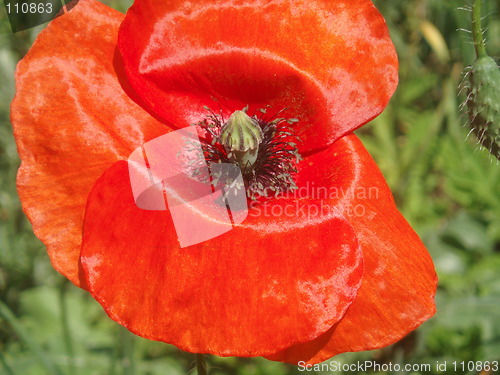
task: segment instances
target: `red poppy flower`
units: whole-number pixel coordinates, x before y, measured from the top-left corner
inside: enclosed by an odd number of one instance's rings
[[[71,11],[50,23],[17,68],[17,93],[12,105],[12,121],[22,162],[18,177],[18,189],[25,211],[37,236],[46,244],[54,268],[96,297],[110,317],[140,336],[171,343],[187,351],[220,355],[261,356],[296,364],[302,360],[315,363],[342,352],[380,348],[398,340],[433,315],[436,278],[432,262],[422,242],[399,213],[381,172],[352,131],[381,113],[397,85],[397,58],[383,19],[369,0],[204,0],[195,2],[139,0],[123,15],[94,0],[82,0]],[[286,117],[295,123],[279,129],[280,121],[264,115],[248,117],[260,127],[268,152],[256,156],[271,171],[254,173],[259,182],[280,188],[278,197],[261,197],[252,203],[246,219],[224,235],[181,249],[168,211],[146,211],[135,205],[126,158],[147,142],[169,132],[198,122],[205,130],[224,119],[215,116],[209,124],[205,107],[219,108],[225,118],[248,105],[247,114],[286,109]],[[279,159],[273,168],[271,160],[297,147],[304,160]],[[284,162],[288,163],[289,191],[286,184],[276,185]],[[218,138],[212,151],[222,159],[231,157]],[[296,147],[292,130],[302,140]],[[280,143],[276,134],[287,140]]]

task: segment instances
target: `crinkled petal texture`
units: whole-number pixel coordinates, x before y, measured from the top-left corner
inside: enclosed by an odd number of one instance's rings
[[[302,360],[316,363],[341,352],[377,348],[397,341],[433,314],[436,277],[430,257],[418,237],[399,213],[381,173],[356,137],[352,135],[340,139],[324,151],[308,156],[300,165],[297,193],[287,197],[265,201],[250,208],[248,219],[228,233],[198,245],[180,249],[169,213],[139,210],[133,201],[126,162],[117,163],[101,177],[90,194],[87,208],[81,260],[91,292],[111,317],[139,335],[168,342],[189,351],[224,355],[255,356],[274,351],[268,358],[296,364]],[[361,287],[357,292],[362,272],[358,241],[366,259]]]
[[[184,127],[204,116],[203,105],[216,109],[220,106],[225,114],[249,105],[251,110],[270,105],[276,111],[290,107],[287,116],[301,119],[298,130],[302,151],[320,148],[330,144],[341,136],[359,127],[380,113],[386,105],[397,85],[397,57],[383,19],[370,0],[209,0],[191,1],[175,0],[167,1],[143,0],[137,2],[130,8],[120,29],[118,45],[129,81],[144,107],[173,126]]]
[[[380,171],[359,140],[352,134],[340,140],[330,148],[308,158],[300,171],[299,184],[305,184],[304,179],[314,182],[314,190],[345,216],[354,229],[363,251],[365,269],[361,287],[356,298],[341,321],[333,326],[330,330],[312,342],[293,346],[267,358],[294,364],[300,362],[317,363],[343,352],[377,349],[395,342],[413,330],[435,313],[434,297],[437,285],[437,278],[431,258],[420,239],[396,208],[390,191]],[[338,189],[338,179],[348,181],[348,186]]]
[[[50,23],[40,34],[25,58],[18,65],[16,76],[16,95],[11,107],[11,119],[22,163],[18,175],[17,185],[24,210],[31,222],[35,233],[46,245],[54,267],[79,286],[78,260],[81,244],[83,220],[87,196],[98,177],[115,161],[127,158],[132,151],[143,143],[168,131],[168,127],[159,123],[127,96],[121,86],[113,65],[118,28],[124,16],[96,1],[82,0],[74,9]]]
[[[254,209],[244,223],[223,235],[196,245],[180,248],[169,211],[145,211],[136,206],[130,185],[127,162],[119,162],[107,171],[96,183],[89,197],[86,213],[81,261],[91,293],[102,305],[110,316],[133,332],[150,339],[166,341],[188,351],[224,355],[251,356],[269,354],[298,342],[307,342],[325,332],[342,317],[353,300],[360,285],[363,270],[362,255],[352,228],[342,217],[333,213],[321,219],[308,217],[308,208],[321,202],[311,199],[276,199],[271,202],[268,215]],[[278,215],[286,209],[290,215]]]

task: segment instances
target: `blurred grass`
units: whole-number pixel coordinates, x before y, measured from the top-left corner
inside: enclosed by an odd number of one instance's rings
[[[400,57],[400,85],[387,110],[371,124],[357,132],[381,168],[403,213],[423,239],[432,255],[440,278],[437,300],[438,312],[435,317],[401,342],[389,348],[370,352],[339,355],[334,359],[343,362],[370,359],[395,363],[435,363],[439,361],[500,360],[500,166],[470,138],[458,111],[457,88],[463,68],[475,59],[469,33],[457,29],[470,30],[469,13],[458,8],[468,5],[462,1],[423,0],[391,1],[377,0],[376,4],[386,19]],[[51,268],[43,246],[34,236],[21,210],[15,189],[15,175],[19,162],[9,122],[9,105],[14,93],[14,71],[16,63],[25,54],[41,27],[12,35],[3,5],[0,10],[0,374],[32,375],[45,374],[187,374],[194,366],[193,357],[170,346],[135,337],[109,320],[98,305],[84,292],[70,285]],[[211,374],[280,375],[301,373],[294,367],[259,359],[210,357]],[[487,29],[485,36],[489,53],[498,60],[500,56],[500,1],[484,1]],[[106,2],[123,12],[130,5],[130,1]]]

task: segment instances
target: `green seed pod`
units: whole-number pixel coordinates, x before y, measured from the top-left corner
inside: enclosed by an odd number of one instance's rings
[[[248,167],[253,165],[257,159],[258,151],[259,146],[263,139],[263,132],[257,120],[249,116],[243,111],[239,110],[232,113],[228,120],[221,129],[220,142],[224,147],[228,153],[229,158],[235,161],[243,168]]]
[[[468,124],[482,145],[494,156],[500,160],[500,70],[492,57],[484,56],[476,60],[468,74],[464,83],[467,90],[467,98],[465,103],[467,110],[469,120]]]

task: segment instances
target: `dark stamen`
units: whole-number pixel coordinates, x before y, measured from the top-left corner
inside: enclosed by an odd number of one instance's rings
[[[296,166],[301,159],[297,146],[300,140],[291,126],[298,121],[297,119],[275,118],[270,120],[262,118],[256,115],[250,117],[259,126],[262,133],[262,139],[258,147],[256,159],[251,165],[247,161],[244,165],[236,159],[230,150],[221,143],[221,131],[224,125],[222,117],[210,111],[210,115],[200,122],[196,124],[203,133],[200,138],[204,158],[208,164],[215,163],[233,163],[238,165],[241,170],[245,184],[246,194],[250,199],[255,200],[260,197],[277,196],[291,190],[298,189],[293,178],[297,171]],[[267,110],[261,110],[260,114],[265,114]],[[238,138],[242,139],[244,135],[239,134]]]

